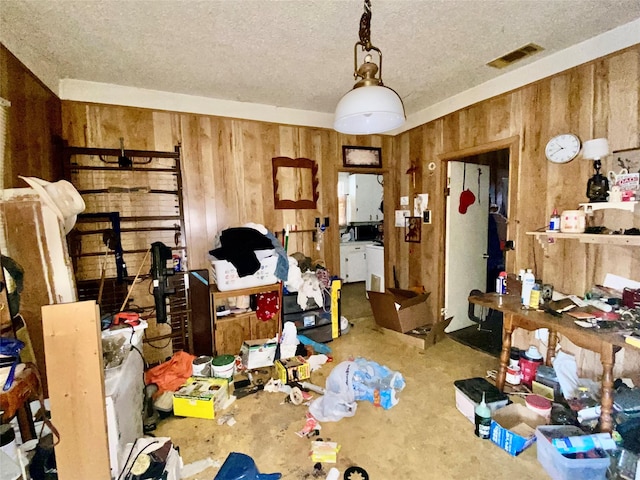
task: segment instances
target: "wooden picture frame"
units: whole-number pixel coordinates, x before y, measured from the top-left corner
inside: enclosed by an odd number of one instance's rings
[[[405,242],[414,243],[421,243],[422,217],[405,217]]]
[[[343,154],[343,166],[346,167],[369,168],[381,168],[382,166],[381,147],[348,146],[342,146]]]

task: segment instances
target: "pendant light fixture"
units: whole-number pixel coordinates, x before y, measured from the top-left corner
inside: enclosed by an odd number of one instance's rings
[[[364,0],[364,12],[360,21],[359,35],[360,39],[354,46],[354,77],[357,81],[352,90],[345,94],[339,102],[335,111],[334,129],[340,133],[351,134],[375,134],[389,131],[401,126],[405,120],[404,106],[398,94],[393,90],[383,85],[382,78],[382,54],[380,50],[371,44],[370,35],[371,11],[371,0]],[[362,47],[360,51],[367,52],[363,64],[358,67],[358,46]],[[372,59],[371,51],[377,52],[379,67]]]

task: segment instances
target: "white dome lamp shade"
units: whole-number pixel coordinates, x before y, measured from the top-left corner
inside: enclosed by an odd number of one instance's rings
[[[336,107],[334,123],[334,129],[340,133],[349,134],[372,134],[383,133],[400,127],[406,119],[402,101],[397,93],[383,84],[381,75],[382,67],[382,52],[370,42],[370,23],[371,17],[370,0],[365,0],[364,11],[360,23],[360,41],[354,45],[354,77],[360,80],[354,85],[353,89],[343,96]],[[378,53],[380,67],[373,62],[370,54],[365,55],[364,63],[358,68],[358,45],[364,51],[374,51]]]
[[[386,86],[367,86],[365,87],[355,88],[343,96],[336,108],[334,124],[334,129],[340,133],[351,134],[373,134],[386,132],[400,127],[406,121],[402,101],[396,92]]]

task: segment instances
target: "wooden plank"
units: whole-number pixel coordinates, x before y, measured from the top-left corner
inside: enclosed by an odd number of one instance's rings
[[[42,306],[43,333],[45,342],[45,352],[49,360],[47,369],[52,420],[60,432],[61,441],[55,448],[58,478],[110,479],[110,468],[106,418],[99,308],[93,300],[64,304]]]

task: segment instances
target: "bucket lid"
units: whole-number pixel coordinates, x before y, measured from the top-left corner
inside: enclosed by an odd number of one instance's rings
[[[235,361],[235,357],[232,355],[222,355],[214,358],[211,362],[213,366],[226,366],[233,363]]]
[[[526,354],[525,352],[526,357],[532,360],[538,360],[542,359],[542,355],[536,347],[532,345],[527,349]]]
[[[552,402],[548,399],[539,395],[534,394],[532,395],[527,395],[525,400],[527,405],[535,408],[541,410],[550,410],[552,406]]]

